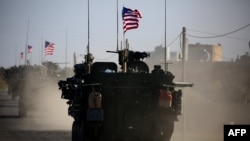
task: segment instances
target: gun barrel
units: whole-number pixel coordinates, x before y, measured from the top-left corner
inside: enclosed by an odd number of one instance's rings
[[[105,52],[112,53],[118,53],[120,52],[114,51],[107,51]]]

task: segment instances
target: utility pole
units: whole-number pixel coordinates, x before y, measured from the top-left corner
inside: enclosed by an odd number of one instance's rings
[[[183,27],[182,34],[182,72],[181,81],[183,82],[187,81],[185,79],[185,69],[186,71],[185,67],[186,63],[185,65],[186,57],[186,29],[187,28]],[[182,141],[185,141],[185,131],[186,127],[185,116],[184,117],[185,113],[186,105],[185,106],[186,102],[186,99],[184,95],[183,97],[183,111],[182,115],[183,113],[182,117],[183,121],[182,120],[183,124],[183,128],[182,137]]]
[[[250,40],[249,42],[249,52],[250,50]]]
[[[186,68],[185,67],[186,63],[185,65],[186,59],[186,29],[187,28],[183,27],[182,36],[183,37],[182,42],[182,82],[185,82],[185,74]]]
[[[73,58],[74,66],[77,62],[76,57],[76,53],[74,51]]]

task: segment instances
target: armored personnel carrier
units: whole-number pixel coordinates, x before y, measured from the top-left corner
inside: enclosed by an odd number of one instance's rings
[[[160,65],[155,65],[153,70],[149,72],[149,67],[143,60],[143,59],[151,56],[145,52],[132,51],[127,48],[115,51],[108,51],[106,52],[117,53],[119,57],[119,69],[117,64],[113,62],[93,62],[93,57],[89,52],[85,57],[85,63],[74,65],[74,76],[58,82],[59,88],[62,92],[61,99],[67,99],[68,109],[68,114],[74,118],[74,121],[72,127],[72,141],[170,141],[174,128],[174,122],[179,120],[177,116],[181,114],[182,100],[182,90],[175,90],[176,85],[173,81],[175,77],[171,72],[162,70]],[[192,86],[187,84],[185,86]]]

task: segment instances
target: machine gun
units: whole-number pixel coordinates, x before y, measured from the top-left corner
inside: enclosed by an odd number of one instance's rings
[[[119,55],[119,63],[121,63],[125,61],[130,62],[135,61],[139,61],[144,59],[145,58],[151,57],[150,56],[150,54],[146,52],[132,51],[125,49],[126,50],[112,51],[106,51],[109,53],[118,53]],[[127,60],[122,59],[125,58],[125,56]]]
[[[118,53],[119,57],[118,56],[119,65],[121,65],[122,72],[148,72],[149,70],[148,66],[142,61],[145,58],[150,57],[150,54],[146,52],[133,51],[126,49],[122,50],[116,51],[106,51],[109,53]]]

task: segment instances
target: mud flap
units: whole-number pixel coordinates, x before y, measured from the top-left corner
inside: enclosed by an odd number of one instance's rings
[[[103,109],[88,109],[87,112],[87,121],[103,121],[104,119],[104,113]]]

